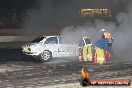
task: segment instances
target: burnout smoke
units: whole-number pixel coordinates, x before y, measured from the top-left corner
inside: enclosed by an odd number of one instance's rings
[[[66,26],[73,24],[78,25],[76,24],[81,24],[79,23],[84,21],[84,20],[82,16],[81,17],[79,12],[81,8],[84,8],[88,6],[91,8],[93,7],[98,8],[96,7],[105,8],[103,7],[111,8],[112,6],[112,0],[99,0],[101,1],[95,0],[35,0],[36,2],[36,6],[35,4],[34,8],[29,9],[26,11],[26,15],[25,19],[22,23],[22,25],[21,25],[23,29],[28,29],[26,30],[25,30],[24,34],[37,34],[37,33],[39,34],[43,32],[44,35],[44,33],[48,35],[48,31],[52,31],[56,30],[56,32],[60,32],[60,28],[61,29]]]
[[[93,22],[88,21],[88,22],[80,26],[75,27],[73,26],[68,27],[64,28],[61,34],[64,38],[62,42],[64,42],[77,43],[81,38],[85,36],[89,36],[91,39],[94,45],[95,43],[95,41],[101,38],[100,28],[101,30],[101,28],[105,28],[108,32],[110,32],[113,38],[114,38],[113,47],[112,45],[113,51],[113,55],[114,59],[121,60],[131,60],[132,56],[131,54],[132,50],[132,46],[131,48],[132,42],[131,36],[132,32],[132,3],[130,3],[127,7],[127,12],[122,12],[118,14],[116,18],[117,18],[117,23],[105,21],[103,20],[99,20],[97,19]],[[115,25],[118,24],[120,25]]]
[[[104,28],[108,29],[109,27],[110,31],[114,30],[115,26],[114,23],[110,22],[106,22],[101,20],[95,20],[94,24],[93,22],[92,24],[90,21],[86,23],[81,26],[77,26],[77,27],[72,26],[64,28],[64,29],[61,34],[64,38],[62,41],[63,42],[74,43],[78,43],[78,41],[82,38],[86,36],[86,37],[90,37],[91,38],[93,43],[95,43],[95,41],[101,37],[100,29],[103,27]]]
[[[115,29],[115,46],[114,51],[117,57],[121,59],[130,60],[131,60],[132,54],[131,56],[132,49],[131,44],[132,46],[131,32],[132,34],[132,3],[131,1],[127,7],[127,12],[125,13],[121,13],[117,15],[117,20],[119,24],[120,25],[116,28],[118,29]]]
[[[61,40],[63,41],[61,42],[70,43],[78,43],[78,42],[81,38],[85,36],[89,36],[91,39],[93,44],[95,44],[95,40],[96,41],[101,38],[101,36],[100,29],[103,28],[110,32],[114,39],[113,47],[113,51],[115,59],[121,59],[126,60],[124,59],[130,60],[130,59],[132,56],[131,54],[132,50],[131,46],[132,44],[131,34],[132,32],[132,6],[131,8],[132,3],[130,3],[130,0],[101,0],[99,2],[95,0],[89,0],[89,3],[81,2],[84,0],[77,0],[76,2],[73,0],[66,0],[54,1],[50,0],[45,2],[42,1],[40,2],[38,8],[34,9],[31,9],[27,11],[28,16],[26,20],[24,21],[23,28],[27,29],[30,28],[28,29],[32,28],[27,33],[33,32],[35,29],[35,33],[39,31],[40,28],[42,34],[42,32],[46,33],[48,31],[54,31],[51,29],[46,29],[50,27],[52,28],[59,27],[58,30],[56,30],[57,32],[60,31],[59,28],[61,28],[68,25],[72,25],[67,27],[66,27],[62,30],[61,35],[62,36],[65,38]],[[114,8],[114,12],[112,13],[119,13],[116,17],[117,22],[111,22],[98,19],[97,18],[94,22],[88,21],[84,24],[81,24],[84,22],[82,17],[76,13],[80,8],[85,7],[85,6],[94,7],[102,7]],[[74,24],[77,25],[78,23],[83,25],[78,26],[74,26]],[[126,7],[126,5],[128,2],[129,1],[130,4]],[[125,8],[128,10],[124,10]],[[118,12],[121,11],[123,12]],[[114,3],[114,7],[113,5]]]

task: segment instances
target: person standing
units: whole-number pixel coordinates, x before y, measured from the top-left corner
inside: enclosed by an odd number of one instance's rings
[[[105,30],[107,29],[101,29],[100,31],[102,34],[102,38],[107,38],[109,41],[109,46],[112,46],[113,39],[111,35],[108,31]]]
[[[90,38],[88,37],[84,37],[80,40],[79,44],[79,48],[80,52],[79,50],[79,57],[81,63],[83,61],[81,60],[88,61],[92,61],[92,43]]]
[[[108,43],[109,45],[109,40],[106,38],[102,38],[98,40],[97,40],[95,44],[95,48],[94,57],[94,63],[97,64],[102,64],[106,63],[106,53],[109,49]]]

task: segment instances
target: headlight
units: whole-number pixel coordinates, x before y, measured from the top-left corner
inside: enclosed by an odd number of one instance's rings
[[[22,51],[23,52],[29,52],[29,49],[25,47],[24,47]],[[30,48],[30,50],[31,50],[31,49]]]

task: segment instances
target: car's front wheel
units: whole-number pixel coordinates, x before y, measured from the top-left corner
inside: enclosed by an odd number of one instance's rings
[[[44,52],[39,55],[39,58],[41,62],[49,62],[52,58],[52,53],[50,51],[46,50]]]

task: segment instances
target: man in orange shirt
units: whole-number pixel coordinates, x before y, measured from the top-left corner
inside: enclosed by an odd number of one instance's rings
[[[102,32],[102,38],[107,38],[109,41],[109,46],[111,46],[113,41],[113,39],[110,34],[110,33],[105,30],[106,29],[101,29],[100,32]]]
[[[109,57],[110,59],[111,56],[110,51],[112,51],[112,48],[111,48],[113,41],[113,39],[109,32],[108,33],[105,29],[101,29],[100,32],[102,32],[102,38],[107,38],[109,41],[108,48],[109,48],[106,52],[106,53]]]

